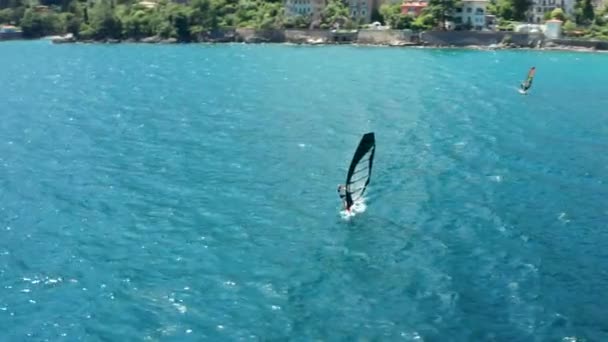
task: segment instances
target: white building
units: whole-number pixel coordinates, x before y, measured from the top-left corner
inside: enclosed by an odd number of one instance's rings
[[[525,23],[526,24],[519,24],[514,26],[514,32],[520,33],[524,33],[534,35],[538,35],[544,32],[545,28],[545,26],[546,25]]]
[[[483,30],[486,26],[486,9],[488,4],[488,0],[461,0],[462,5],[456,9],[453,15],[454,24],[458,27],[464,28],[468,28],[476,30]]]
[[[545,22],[544,29],[544,33],[547,38],[552,39],[557,39],[561,38],[562,30],[562,21],[553,19],[554,20],[548,20]]]
[[[534,23],[540,23],[544,21],[545,13],[550,13],[556,8],[562,8],[565,14],[574,15],[574,10],[575,0],[534,0],[528,12],[528,21]]]
[[[292,16],[311,16],[312,20],[320,19],[322,11],[323,11],[327,4],[327,0],[285,0],[285,4],[286,14]],[[346,2],[349,10],[351,19],[358,23],[360,22],[365,24],[371,22],[371,14],[374,6],[380,3],[380,0],[347,0]]]

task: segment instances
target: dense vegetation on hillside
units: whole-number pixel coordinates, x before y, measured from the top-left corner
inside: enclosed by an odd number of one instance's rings
[[[32,37],[69,32],[83,39],[119,38],[123,37],[140,38],[157,35],[164,38],[173,37],[187,42],[201,32],[221,27],[242,27],[265,28],[282,27],[288,24],[281,1],[239,0],[193,0],[187,5],[161,0],[154,5],[146,2],[135,2],[127,0],[100,0],[93,2],[83,2],[76,0],[43,0],[40,4],[49,6],[49,10],[41,10],[37,7],[25,4],[20,0],[0,0],[0,22],[17,24],[22,27],[24,35]]]
[[[130,0],[0,0],[0,23],[17,25],[21,27],[25,36],[34,38],[47,35],[71,33],[80,39],[119,39],[124,38],[139,39],[152,36],[177,39],[184,42],[197,40],[208,32],[220,28],[247,27],[261,29],[284,28],[330,28],[339,25],[343,28],[356,28],[362,23],[351,20],[346,3],[342,0],[330,0],[320,17],[313,21],[309,16],[287,16],[283,0],[191,0],[186,4],[164,0],[150,1]],[[418,18],[401,14],[400,4],[386,4],[373,14],[373,19],[381,21],[392,28],[420,30],[443,26],[444,22],[451,19],[454,8],[459,5],[459,0],[429,0],[429,5]],[[608,38],[608,27],[604,26],[606,11],[595,13],[590,0],[577,0],[575,15],[570,18],[559,9],[548,14],[546,18],[558,18],[566,21],[564,28],[567,33],[580,33],[580,25],[587,29],[581,34],[594,37]],[[531,5],[531,0],[493,0],[488,10],[500,18],[501,27],[512,27],[512,21],[525,21],[527,11]]]

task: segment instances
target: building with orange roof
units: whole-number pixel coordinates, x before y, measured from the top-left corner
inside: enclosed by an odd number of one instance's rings
[[[415,17],[420,15],[423,9],[427,7],[429,5],[425,2],[417,1],[405,1],[401,6],[401,13],[405,15],[415,16]]]

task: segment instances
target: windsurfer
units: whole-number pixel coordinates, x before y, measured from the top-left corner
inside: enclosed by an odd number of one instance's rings
[[[373,160],[375,148],[375,139],[373,131],[363,135],[352,159],[347,174],[346,183],[338,185],[337,191],[339,196],[343,202],[345,211],[349,212],[355,203],[362,199],[365,192],[366,188],[370,181]]]
[[[343,202],[344,206],[346,210],[349,210],[349,208],[347,208],[347,204],[345,200],[346,194],[346,189],[344,185],[343,184],[339,184],[337,188],[337,191],[340,198]]]
[[[520,84],[521,89],[523,93],[527,93],[528,89],[531,87],[535,72],[535,67],[532,67],[529,71],[528,75],[526,80]]]

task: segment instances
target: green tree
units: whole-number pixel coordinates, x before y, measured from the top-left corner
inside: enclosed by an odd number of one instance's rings
[[[603,26],[606,24],[606,20],[604,19],[604,15],[606,14],[600,13],[602,14],[596,13],[595,19],[594,21],[595,25],[602,26]]]
[[[380,13],[383,19],[383,22],[389,26],[394,29],[404,29],[411,28],[414,18],[408,15],[402,14],[401,6],[398,4],[385,4],[380,7]]]
[[[514,20],[515,14],[515,12],[512,0],[498,0],[497,4],[496,5],[496,10],[498,17],[503,19],[506,20]]]
[[[257,13],[254,27],[260,29],[276,29],[282,27],[285,19],[284,14],[282,10],[282,4],[274,2],[263,2],[258,9]]]
[[[576,30],[577,27],[576,24],[569,20],[564,23],[563,28],[564,32],[569,33]]]
[[[177,34],[175,29],[173,25],[169,22],[162,22],[158,28],[157,33],[158,36],[162,38],[173,38],[177,37]]]
[[[190,24],[190,19],[186,11],[180,11],[174,16],[173,21],[173,26],[175,30],[175,36],[179,41],[184,42],[190,41],[191,37]],[[197,32],[196,30],[192,33],[199,34],[202,32]]]
[[[423,13],[416,18],[412,24],[412,29],[423,31],[421,30],[427,30],[437,26],[437,22],[433,16],[431,14],[427,13]]]
[[[9,8],[5,8],[5,9],[0,10],[0,23],[4,24],[5,23],[11,23],[13,19],[13,9]]]
[[[285,19],[284,26],[287,28],[296,28],[303,29],[308,28],[311,24],[312,20],[311,16],[298,15],[296,16],[290,16]]]
[[[198,33],[211,29],[217,28],[219,23],[217,16],[217,9],[214,5],[211,0],[193,0],[190,5],[192,10],[190,15],[189,20],[192,26],[197,26],[195,31]]]
[[[399,14],[400,13],[400,9],[398,4],[393,4],[385,3],[380,6],[379,11],[383,23],[390,25],[390,20],[395,14]]]
[[[154,16],[153,12],[143,9],[139,9],[129,13],[122,18],[123,26],[123,30],[124,36],[135,39],[139,39],[151,36],[155,34],[155,31],[153,26],[154,22]]]
[[[107,0],[101,0],[93,7],[89,13],[90,19],[90,27],[93,31],[93,38],[97,39],[118,38],[122,37],[122,23],[114,11],[114,3]]]
[[[21,20],[25,16],[25,11],[29,6],[29,2],[25,2],[28,0],[0,0],[0,9],[4,9],[1,16],[4,17],[3,22],[12,24],[19,25]]]
[[[566,20],[564,12],[561,8],[557,8],[553,10],[550,15],[550,18],[559,20],[564,21]]]
[[[249,0],[242,0],[237,8],[235,15],[237,19],[236,21],[238,26],[243,27],[253,27],[256,20],[257,14],[257,3],[253,1]]]
[[[77,37],[79,33],[80,29],[80,27],[83,23],[82,19],[78,16],[72,13],[62,13],[63,17],[64,27],[63,31],[68,33],[72,33],[73,35]]]
[[[83,22],[87,24],[89,24],[89,20],[88,9],[87,7],[84,7],[83,12]]]
[[[331,26],[338,24],[342,26],[350,20],[349,15],[349,9],[343,1],[339,0],[329,0],[326,6],[322,12],[322,23]]]
[[[591,0],[585,0],[583,1],[582,10],[582,16],[583,20],[585,23],[589,23],[593,20],[595,15],[594,12],[593,4],[592,4]]]
[[[393,28],[396,29],[408,29],[412,28],[413,23],[415,19],[415,18],[409,15],[406,15],[400,14],[395,22]]]
[[[21,27],[23,31],[23,36],[30,38],[36,38],[41,37],[45,34],[45,30],[43,26],[43,21],[39,13],[34,11],[35,10],[27,9],[21,21]]]
[[[529,9],[532,4],[532,1],[528,0],[508,0],[512,2],[513,16],[512,20],[525,21],[526,17],[526,13]]]
[[[496,0],[492,0],[487,4],[486,8],[486,12],[489,14],[494,15],[498,15],[499,7],[498,9],[498,4]]]
[[[211,0],[211,7],[214,9],[215,13],[218,17],[218,27],[231,27],[237,24],[236,13],[238,9],[239,4],[239,0]]]
[[[452,19],[452,16],[457,6],[460,6],[460,2],[457,0],[429,0],[427,8],[424,10],[431,14],[435,21],[441,24],[442,31],[446,29],[446,22]]]
[[[529,9],[532,4],[532,0],[497,0],[495,7],[496,15],[505,20],[524,21],[526,20],[526,13]]]
[[[387,24],[383,21],[384,19],[379,10],[377,9],[379,8],[373,8],[371,14],[371,22],[379,22],[383,24]]]
[[[583,15],[583,1],[581,0],[577,0],[575,1],[574,10],[574,17],[576,24],[577,24],[581,25],[586,23],[585,22]]]
[[[177,38],[181,41],[188,41],[190,38],[190,19],[191,9],[185,5],[174,3],[161,2],[158,8],[149,12],[152,16],[150,19],[150,27],[152,31],[150,35],[156,35],[165,38]],[[187,25],[183,25],[183,18],[178,19],[178,25],[180,25],[180,37],[179,39],[175,25],[175,18],[178,16],[185,16],[187,19]]]
[[[61,18],[55,13],[38,12],[29,8],[25,13],[20,23],[24,36],[30,38],[35,38],[55,34],[62,33],[62,26]]]
[[[393,22],[400,13],[401,12],[400,8],[398,4],[391,4],[387,3],[380,6],[379,11],[383,23],[392,27],[394,24]]]

